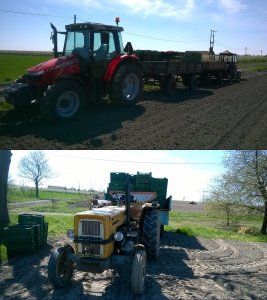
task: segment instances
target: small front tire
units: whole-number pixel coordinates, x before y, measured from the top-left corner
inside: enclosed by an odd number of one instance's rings
[[[62,288],[66,286],[70,283],[73,273],[74,268],[73,266],[73,262],[71,261],[69,256],[75,252],[71,246],[66,246],[68,247],[61,247],[53,250],[53,251],[50,257],[48,265],[48,277],[51,283],[54,288]]]
[[[145,250],[141,249],[140,249],[138,250],[137,250],[134,256],[132,268],[132,270],[131,285],[133,293],[137,295],[141,295],[143,293],[145,286],[145,281],[147,265],[147,261],[146,254]]]

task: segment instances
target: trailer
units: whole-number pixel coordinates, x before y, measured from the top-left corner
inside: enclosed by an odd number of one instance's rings
[[[151,79],[159,82],[162,91],[168,95],[172,95],[176,93],[177,85],[177,78],[180,77],[184,85],[188,87],[191,90],[195,90],[199,82],[205,86],[209,86],[212,78],[215,78],[220,85],[224,79],[229,79],[233,81],[239,81],[241,76],[240,72],[237,68],[237,55],[228,51],[223,52],[218,55],[203,51],[202,52],[196,51],[176,52],[172,51],[164,52],[145,50],[138,50],[134,52],[140,59],[142,64],[143,78],[146,81],[151,81]]]

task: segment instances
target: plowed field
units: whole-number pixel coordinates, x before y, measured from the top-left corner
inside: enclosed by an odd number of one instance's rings
[[[70,123],[62,124],[50,124],[43,120],[38,109],[21,112],[9,111],[0,115],[0,148],[25,149],[141,149],[267,149],[267,74],[244,79],[239,83],[232,84],[226,83],[222,86],[214,84],[208,89],[200,88],[192,92],[180,86],[175,96],[164,96],[156,89],[144,92],[141,101],[134,107],[122,109],[115,108],[106,103],[89,106],[80,118]]]
[[[76,271],[70,285],[62,289],[54,290],[49,282],[47,274],[47,266],[52,247],[57,246],[58,239],[49,240],[49,245],[32,256],[24,256],[13,258],[6,264],[0,267],[0,299],[52,299],[56,300],[65,299],[117,299],[141,299],[145,300],[154,299],[266,299],[267,291],[267,243],[247,243],[230,240],[216,240],[201,238],[194,238],[169,232],[167,232],[161,244],[159,261],[148,263],[145,292],[141,297],[137,297],[132,294],[129,282],[120,277],[114,270],[110,269],[101,274],[96,274]]]

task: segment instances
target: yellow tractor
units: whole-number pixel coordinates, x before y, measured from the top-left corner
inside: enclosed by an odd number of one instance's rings
[[[111,173],[113,176],[117,174],[123,180],[118,183],[111,182],[108,189],[107,199],[112,201],[114,205],[101,207],[90,210],[77,213],[74,218],[74,229],[68,230],[68,237],[73,240],[73,244],[69,244],[53,250],[48,263],[48,276],[51,283],[55,288],[59,288],[67,286],[71,279],[75,265],[78,270],[96,273],[101,273],[109,268],[113,268],[125,277],[128,272],[122,271],[131,268],[131,286],[134,294],[141,294],[144,290],[147,265],[147,258],[153,260],[157,259],[159,255],[160,237],[160,233],[162,226],[166,225],[166,206],[162,211],[158,199],[157,192],[151,191],[151,173],[147,174],[139,174],[134,177],[150,178],[150,184],[146,183],[140,183],[133,188],[132,181],[133,176],[125,173]],[[166,195],[167,187],[167,179],[164,177],[164,190]],[[169,197],[166,203],[170,206]],[[118,190],[114,190],[113,187],[118,187]],[[160,187],[159,188],[158,194],[160,195]]]

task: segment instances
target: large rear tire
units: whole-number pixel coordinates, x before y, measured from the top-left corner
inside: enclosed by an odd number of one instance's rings
[[[64,122],[72,120],[78,117],[84,109],[86,96],[83,87],[78,82],[71,80],[61,80],[56,82],[50,87],[47,90],[41,102],[41,110],[43,117],[50,121],[62,121]]]
[[[143,241],[146,248],[147,255],[149,260],[155,260],[157,259],[159,255],[160,239],[160,225],[159,210],[157,209],[149,209],[145,212],[143,222]]]
[[[127,63],[121,66],[116,72],[112,81],[111,85],[110,94],[110,98],[112,103],[118,106],[129,106],[133,105],[139,101],[143,89],[142,74],[141,68],[134,64]]]
[[[143,293],[145,286],[145,281],[147,265],[146,253],[145,250],[141,249],[137,250],[134,256],[132,268],[131,284],[132,290],[134,294],[139,295]]]
[[[54,288],[62,288],[66,286],[70,283],[73,273],[73,262],[69,259],[69,255],[73,253],[74,253],[74,251],[72,247],[68,246],[69,247],[61,247],[53,250],[53,251],[50,257],[48,265],[48,277],[50,281]]]

